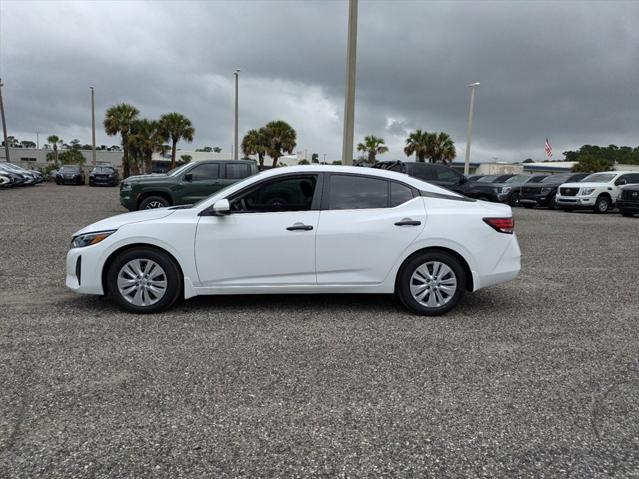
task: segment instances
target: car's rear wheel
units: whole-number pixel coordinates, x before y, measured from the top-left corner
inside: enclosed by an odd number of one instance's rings
[[[450,254],[439,251],[431,251],[419,254],[409,260],[400,270],[397,288],[398,295],[403,304],[411,311],[421,315],[434,316],[444,314],[457,305],[464,293],[466,281],[465,272],[459,260]]]
[[[170,206],[169,202],[166,198],[159,196],[149,196],[141,201],[139,208],[141,210],[146,209],[150,209],[161,208]]]
[[[128,250],[119,255],[110,265],[107,275],[107,286],[109,295],[125,310],[136,313],[154,313],[162,311],[173,305],[182,294],[182,283],[181,274],[178,266],[173,259],[166,254],[152,248],[140,247]]]
[[[609,198],[605,196],[599,196],[595,204],[594,209],[595,213],[602,214],[606,213],[610,210],[611,206],[611,202]]]

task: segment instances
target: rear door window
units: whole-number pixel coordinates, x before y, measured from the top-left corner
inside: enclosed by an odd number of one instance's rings
[[[387,208],[389,203],[389,189],[387,180],[368,177],[349,175],[331,175],[329,182],[329,209],[334,210],[359,209]]]
[[[235,164],[231,163],[226,163],[226,179],[241,179],[250,176],[249,165],[244,163]]]
[[[405,185],[395,182],[391,182],[390,202],[390,206],[393,207],[398,206],[406,202],[411,200],[413,197],[413,192],[411,188]]]
[[[214,179],[219,179],[219,164],[208,163],[206,164],[199,165],[188,172],[192,175],[192,181],[198,181]]]

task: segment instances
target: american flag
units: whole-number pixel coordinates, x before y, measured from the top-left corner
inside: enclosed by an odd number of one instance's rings
[[[545,153],[546,155],[549,159],[552,158],[552,147],[550,143],[549,142],[548,138],[546,138],[545,143]]]

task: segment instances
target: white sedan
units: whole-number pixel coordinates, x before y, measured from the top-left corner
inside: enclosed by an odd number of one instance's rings
[[[303,293],[395,293],[406,307],[417,314],[434,315],[446,313],[458,303],[465,292],[512,280],[520,271],[520,253],[510,206],[473,200],[403,174],[367,168],[311,165],[275,169],[244,179],[194,205],[147,210],[123,214],[94,223],[75,233],[67,259],[66,285],[75,292],[110,296],[126,310],[140,314],[164,311],[181,298],[212,294]]]

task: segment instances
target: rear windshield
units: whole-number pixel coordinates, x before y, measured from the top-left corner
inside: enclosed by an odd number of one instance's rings
[[[613,180],[616,176],[616,174],[608,173],[597,173],[590,175],[580,181],[587,182],[607,183]]]
[[[60,171],[79,171],[79,166],[71,165],[65,165],[60,168]]]
[[[531,176],[527,175],[516,175],[512,177],[505,180],[505,183],[522,183],[526,181]]]
[[[498,176],[496,175],[490,175],[482,177],[476,181],[481,182],[489,183],[492,182],[498,178]]]

